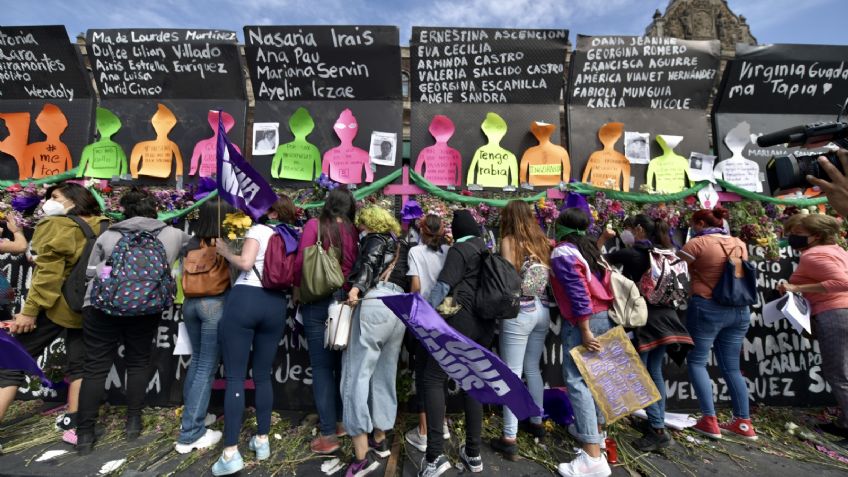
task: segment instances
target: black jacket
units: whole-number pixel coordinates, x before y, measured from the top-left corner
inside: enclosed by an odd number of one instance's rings
[[[400,256],[389,281],[407,289],[404,267],[408,268],[404,251],[408,251],[408,246],[405,241],[393,238],[387,234],[369,233],[360,240],[359,253],[348,280],[349,286],[358,288],[363,294],[376,285],[384,271],[388,268],[394,259],[397,247],[401,247]],[[398,280],[403,280],[399,284]]]

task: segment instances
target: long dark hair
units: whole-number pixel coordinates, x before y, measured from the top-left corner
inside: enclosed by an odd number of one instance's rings
[[[119,204],[123,208],[125,220],[136,217],[143,217],[156,219],[158,214],[158,204],[155,198],[148,191],[135,187],[133,187],[123,194],[119,200]]]
[[[600,275],[605,271],[600,264],[601,258],[601,253],[594,241],[584,234],[570,233],[561,238],[561,240],[575,245],[583,257],[587,262],[592,273],[596,275]],[[557,224],[566,227],[580,231],[586,232],[590,223],[588,215],[582,209],[576,208],[567,208],[562,211],[557,219]]]
[[[221,229],[221,224],[226,215],[237,211],[230,204],[220,199],[215,200],[208,200],[201,205],[198,209],[198,218],[192,224],[192,230],[196,238],[207,241],[207,243],[214,238],[220,237]]]
[[[99,204],[91,192],[84,187],[78,184],[70,182],[65,182],[48,188],[45,194],[45,199],[50,199],[53,192],[58,191],[75,205],[67,211],[66,215],[87,216],[93,216],[100,215],[102,210]]]
[[[319,224],[321,235],[329,239],[328,244],[336,246],[341,246],[341,234],[339,226],[339,219],[349,229],[353,227],[356,211],[356,201],[352,193],[346,187],[339,187],[330,191],[327,196],[319,218]]]
[[[447,243],[445,235],[445,228],[441,218],[434,214],[429,214],[419,220],[420,242],[433,251],[441,251],[441,246]]]
[[[501,239],[511,236],[515,243],[515,260],[516,268],[520,269],[522,261],[531,254],[542,263],[548,266],[550,261],[551,245],[535,218],[532,208],[526,202],[519,200],[510,200],[501,214],[500,231]]]
[[[660,220],[654,220],[644,214],[638,214],[629,221],[629,226],[635,227],[640,226],[645,232],[646,238],[661,248],[670,249],[674,248],[670,235],[670,229],[667,222]]]

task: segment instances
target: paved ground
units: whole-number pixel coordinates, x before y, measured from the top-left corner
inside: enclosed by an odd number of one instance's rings
[[[0,476],[55,476],[67,477],[105,475],[107,463],[127,459],[111,475],[150,476],[169,475],[208,476],[220,449],[181,456],[172,450],[179,422],[174,409],[148,409],[145,413],[145,430],[138,442],[126,442],[122,435],[122,408],[107,408],[101,417],[104,432],[90,457],[78,457],[72,447],[59,441],[59,433],[51,429],[56,414],[47,411],[54,406],[29,403],[13,412],[0,427],[0,443],[5,447],[0,459]],[[756,443],[738,441],[706,442],[688,432],[674,433],[678,442],[664,453],[639,455],[627,444],[639,435],[630,425],[620,424],[613,431],[623,465],[614,468],[613,476],[643,475],[690,476],[738,476],[742,475],[827,477],[848,475],[848,450],[831,443],[827,435],[814,435],[815,439],[843,452],[844,463],[815,449],[812,445],[782,431],[782,421],[790,420],[802,424],[811,418],[812,414],[798,411],[776,411],[763,416],[762,438]],[[247,467],[240,475],[261,476],[340,476],[343,463],[350,458],[349,438],[337,457],[319,458],[307,451],[314,427],[314,416],[305,416],[301,413],[284,412],[274,416],[272,458],[259,465],[245,448],[250,429],[244,431],[241,446]],[[523,457],[516,462],[505,461],[485,444],[483,451],[485,469],[482,475],[512,477],[552,475],[552,463],[571,459],[573,442],[558,428],[539,443],[531,443],[528,437],[520,435]],[[401,441],[401,431],[412,425],[412,416],[400,420],[392,458],[384,461],[378,476],[415,477],[422,454]],[[458,419],[451,424],[453,436],[446,450],[452,461],[458,463],[457,450],[462,432],[462,422]],[[500,422],[493,413],[488,418],[483,434],[488,438],[496,436]],[[66,451],[52,459],[37,461],[49,451]],[[454,476],[468,474],[455,468],[445,475]],[[253,426],[252,416],[248,411],[246,428]],[[214,427],[222,427],[220,420]]]

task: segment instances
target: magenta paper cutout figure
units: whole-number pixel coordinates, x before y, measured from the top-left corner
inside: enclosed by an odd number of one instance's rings
[[[345,184],[358,184],[362,182],[362,170],[365,169],[365,182],[373,182],[373,173],[371,169],[370,159],[368,152],[351,144],[358,133],[358,123],[350,109],[344,109],[334,125],[334,129],[341,142],[340,145],[325,152],[322,164],[322,172],[334,181]]]
[[[219,114],[222,114],[222,121],[226,132],[228,132],[235,126],[235,120],[229,113],[210,110],[207,117],[209,124],[213,131],[213,135],[206,139],[201,140],[195,145],[191,159],[191,163],[189,175],[197,175],[201,177],[208,177],[216,174],[216,157],[218,133],[218,122]],[[240,151],[237,145],[234,145],[236,149]]]
[[[429,131],[437,143],[422,149],[419,154],[415,166],[415,171],[433,184],[443,186],[461,186],[462,168],[462,161],[460,152],[454,148],[450,147],[447,143],[455,131],[455,126],[451,119],[443,115],[435,115],[429,126]]]

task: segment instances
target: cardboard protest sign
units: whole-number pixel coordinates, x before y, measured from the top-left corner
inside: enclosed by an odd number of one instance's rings
[[[69,125],[66,117],[60,108],[53,104],[46,103],[36,119],[36,123],[47,138],[43,141],[28,144],[24,154],[25,164],[22,173],[25,177],[40,178],[61,174],[73,167],[71,155],[67,145],[61,140],[61,136]]]
[[[107,109],[98,107],[96,111],[96,124],[100,139],[84,148],[76,177],[89,177],[101,179],[110,179],[116,176],[124,176],[127,172],[127,157],[122,147],[110,138],[121,128],[120,119],[113,113]]]
[[[557,185],[561,182],[568,182],[571,170],[568,152],[561,146],[552,143],[550,139],[555,130],[555,125],[542,122],[534,121],[530,126],[530,130],[539,142],[539,145],[527,149],[523,155],[521,161],[519,174],[521,183],[544,186]]]
[[[467,185],[476,184],[483,187],[505,187],[509,185],[518,186],[517,162],[515,154],[500,146],[500,142],[507,131],[507,124],[498,114],[489,112],[482,124],[481,128],[489,142],[475,151],[468,172]]]
[[[317,146],[307,141],[307,136],[313,131],[315,124],[311,116],[306,108],[299,107],[289,119],[289,128],[294,137],[292,141],[278,146],[271,165],[271,174],[273,178],[278,178],[307,181],[313,181],[321,172],[321,156]]]
[[[613,148],[622,134],[624,125],[620,123],[606,123],[599,129],[598,136],[603,146],[602,150],[592,153],[581,178],[583,182],[588,182],[597,187],[619,190],[630,191],[630,163],[622,153]]]
[[[462,179],[462,159],[459,151],[447,144],[455,131],[454,123],[449,117],[442,115],[435,115],[430,123],[428,130],[436,141],[434,145],[428,146],[422,149],[415,162],[415,171],[434,184],[441,186],[460,186]]]
[[[608,425],[619,419],[660,400],[660,394],[633,346],[621,326],[617,326],[597,338],[601,344],[601,350],[597,352],[590,352],[581,345],[571,349],[570,353],[604,416]]]
[[[342,144],[325,152],[323,157],[322,172],[334,181],[345,184],[359,184],[363,182],[362,175],[363,169],[365,173],[365,182],[374,182],[373,174],[370,164],[370,158],[368,152],[352,144],[358,132],[358,122],[350,109],[345,109],[340,115],[334,126],[334,130]]]
[[[753,192],[763,192],[763,186],[760,177],[760,168],[757,163],[744,157],[742,152],[750,141],[750,125],[743,121],[730,131],[723,140],[732,154],[730,158],[720,162],[716,165],[714,171],[716,176],[730,183]]]
[[[140,142],[133,147],[130,159],[130,170],[133,178],[143,175],[161,178],[166,178],[170,176],[172,171],[172,164],[176,163],[175,176],[181,178],[183,170],[182,156],[178,145],[168,138],[169,133],[177,123],[177,118],[165,105],[159,104],[156,112],[150,121],[157,137],[153,140]]]
[[[678,145],[683,138],[682,136],[657,135],[656,140],[663,152],[661,156],[656,157],[650,161],[647,171],[646,184],[652,186],[654,190],[664,193],[674,193],[683,190],[687,184],[689,164],[688,160],[674,151],[674,147]]]
[[[227,134],[235,126],[235,119],[229,113],[221,111],[210,110],[207,116],[208,122],[213,131],[213,135],[211,137],[198,141],[194,148],[191,160],[189,175],[197,175],[201,177],[209,177],[216,173],[216,156],[219,116]],[[237,145],[234,145],[236,149],[240,151]]]

